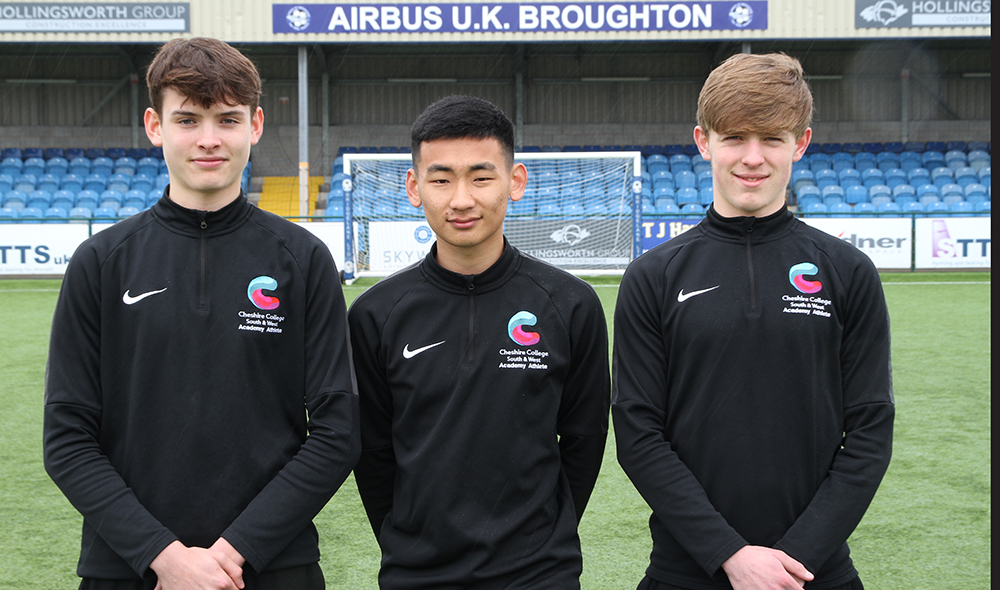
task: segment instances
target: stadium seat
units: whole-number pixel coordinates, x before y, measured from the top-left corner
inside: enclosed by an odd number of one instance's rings
[[[975,210],[972,204],[965,201],[957,201],[949,204],[949,211],[956,213],[971,213]]]
[[[854,168],[860,171],[863,171],[870,168],[878,168],[878,162],[877,157],[874,153],[868,152],[860,152],[854,155]]]
[[[848,217],[852,215],[853,211],[851,205],[843,202],[839,202],[828,206],[828,210],[832,217]]]
[[[979,184],[989,187],[991,186],[990,182],[991,178],[991,166],[986,166],[978,169],[979,179]]]
[[[925,142],[913,141],[909,141],[904,144],[904,151],[910,151],[914,152],[921,153],[927,149]]]
[[[828,209],[826,205],[820,202],[810,203],[803,208],[803,212],[809,214],[823,214],[827,213]]]
[[[107,148],[106,152],[106,156],[111,159],[114,160],[127,156],[127,149],[119,147],[113,147],[111,148]]]
[[[704,209],[701,204],[695,203],[689,203],[680,207],[680,213],[689,215],[692,214],[697,214],[699,215],[704,214]]]
[[[946,152],[945,157],[946,165],[956,171],[959,169],[967,166],[967,159],[964,151],[954,150]]]
[[[713,179],[711,170],[706,170],[696,174],[697,180],[697,188],[700,190],[713,187]]]
[[[943,199],[952,196],[964,197],[964,189],[959,185],[952,183],[946,184],[940,187],[940,194]]]
[[[853,210],[854,215],[863,215],[877,212],[876,211],[876,206],[869,202],[857,203],[859,204],[854,205]]]
[[[925,146],[925,151],[933,151],[942,152],[946,151],[947,147],[947,143],[940,141],[928,141]]]
[[[838,174],[839,185],[845,189],[852,186],[858,186],[862,185],[861,178],[861,174],[853,168],[846,168],[839,171]]]
[[[832,163],[829,155],[821,153],[814,153],[809,158],[810,169],[815,173],[817,173],[822,170],[832,170]]]
[[[846,169],[854,169],[855,164],[853,155],[846,152],[841,151],[832,154],[832,169],[838,173]]]
[[[934,169],[947,166],[945,155],[939,151],[926,151],[921,155],[922,167],[926,168],[933,171]]]
[[[46,161],[45,171],[46,173],[60,176],[67,174],[69,170],[69,161],[60,156],[61,157],[52,157]]]
[[[131,177],[125,174],[119,173],[114,173],[108,180],[107,189],[117,191],[123,194],[129,190],[131,183]]]
[[[978,183],[979,179],[977,172],[970,167],[963,167],[955,170],[955,183],[963,187],[971,184]]]
[[[114,171],[114,162],[111,158],[105,157],[91,158],[91,174],[101,174],[109,177]]]
[[[926,213],[932,214],[945,212],[949,212],[949,206],[943,202],[937,201],[924,205]]]
[[[989,215],[991,208],[991,201],[985,200],[974,204],[974,211],[981,214]]]
[[[41,190],[36,190],[29,193],[27,202],[26,203],[26,207],[35,208],[39,209],[43,211],[51,206],[52,195],[49,191]]]
[[[817,185],[821,190],[827,187],[838,185],[839,181],[838,174],[829,168],[824,168],[826,169],[814,170],[816,182]]]
[[[137,163],[135,159],[127,156],[121,157],[115,160],[113,174],[123,174],[130,177],[135,175],[137,171]]]
[[[52,222],[63,223],[68,221],[68,213],[66,209],[55,207],[49,207],[44,212],[44,217],[46,221],[52,223]]]
[[[840,203],[844,202],[845,196],[845,192],[843,188],[838,185],[832,185],[821,189],[821,197],[824,204],[828,207],[836,203]]]
[[[860,152],[864,151],[864,147],[862,143],[858,142],[845,142],[843,145],[843,151],[852,154],[856,154]]]
[[[885,184],[885,174],[877,168],[873,167],[863,170],[861,173],[861,180],[863,185],[868,188],[877,185]]]
[[[99,173],[92,173],[87,175],[84,182],[84,190],[94,191],[100,193],[107,189],[108,181],[107,175]]]
[[[972,200],[973,197],[980,197],[987,198],[987,188],[983,185],[976,183],[965,185],[964,190],[964,195],[966,200]]]
[[[884,216],[895,216],[892,214],[897,214],[901,213],[901,207],[897,204],[893,202],[886,203],[882,203],[876,206],[876,212]]]
[[[683,188],[679,188],[676,192],[676,203],[683,208],[684,205],[695,203],[699,203],[700,199],[698,190],[692,187],[685,187]]]
[[[867,202],[869,197],[867,188],[860,185],[855,185],[845,189],[845,202],[853,205],[858,203]]]
[[[927,169],[921,168],[912,168],[907,173],[908,181],[907,183],[913,186],[918,186],[924,184],[932,184],[930,173]]]
[[[13,189],[5,193],[3,199],[3,206],[5,207],[14,209],[20,211],[26,206],[28,199],[28,194],[23,191]]]
[[[707,208],[714,200],[714,188],[711,186],[699,189],[699,203]]]
[[[14,189],[27,193],[34,191],[37,183],[37,179],[35,175],[29,174],[21,174],[15,177],[14,185]]]
[[[140,159],[148,156],[148,149],[144,148],[129,148],[127,152],[127,156],[137,161]]]
[[[14,147],[9,147],[7,148],[3,148],[2,152],[0,152],[0,159],[14,158],[21,159],[23,158],[23,152],[20,148]]]
[[[978,171],[980,168],[990,166],[990,156],[987,152],[980,150],[969,151],[967,158],[968,165],[975,170]]]
[[[908,176],[903,170],[896,168],[886,171],[884,176],[885,184],[891,188],[894,188],[901,184],[909,184]]]
[[[53,193],[50,205],[51,207],[60,208],[67,210],[71,209],[75,204],[76,198],[76,194],[70,191],[64,190],[58,190]]]
[[[792,188],[796,191],[800,190],[804,186],[816,186],[815,174],[810,169],[800,169],[798,170],[793,170],[791,177]]]
[[[123,207],[132,207],[138,210],[142,210],[146,208],[146,197],[147,191],[136,190],[134,189],[126,192],[122,204]]]
[[[940,166],[933,169],[931,175],[932,183],[940,188],[946,185],[955,183],[954,173],[950,167]]]
[[[891,152],[881,152],[877,154],[878,168],[884,172],[888,172],[891,170],[900,168],[900,162],[898,154]]]
[[[674,176],[674,181],[675,187],[679,189],[684,188],[697,188],[697,177],[691,170],[682,170],[678,172],[673,172]]]
[[[684,154],[677,154],[670,156],[669,163],[671,172],[676,176],[681,172],[692,172],[691,161],[690,157]]]
[[[91,170],[91,163],[88,158],[81,156],[70,160],[70,164],[69,173],[84,177],[90,174]]]
[[[940,189],[932,184],[923,184],[916,187],[916,195],[919,200],[927,196],[932,196],[940,197]]]
[[[70,173],[63,176],[61,180],[60,188],[74,193],[77,193],[84,189],[84,177]]]
[[[0,174],[0,195],[8,191],[13,190],[14,180],[14,176],[7,174]]]
[[[879,142],[867,142],[863,144],[863,151],[871,153],[878,154],[884,151],[884,147],[883,143]]]
[[[44,210],[32,207],[24,207],[19,213],[18,218],[22,221],[42,221],[44,218]]]
[[[18,217],[18,211],[12,208],[6,207],[0,207],[0,223],[11,223],[15,221]]]
[[[76,202],[76,207],[86,208],[92,211],[97,208],[100,197],[100,193],[90,190],[84,190],[77,193]]]
[[[117,217],[122,218],[129,217],[136,214],[140,212],[139,208],[127,206],[120,207],[117,212]]]
[[[117,210],[105,207],[99,207],[93,210],[92,215],[95,221],[106,222],[113,222],[117,216]]]
[[[811,203],[817,203],[821,202],[821,193],[819,188],[814,186],[804,186],[796,193],[797,203],[800,209]]]
[[[911,215],[921,213],[924,211],[924,206],[920,203],[916,201],[912,201],[906,203],[901,206],[901,212],[905,214],[909,214]]]

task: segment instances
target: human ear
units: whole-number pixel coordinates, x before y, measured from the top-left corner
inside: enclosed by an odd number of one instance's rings
[[[147,108],[144,114],[144,125],[147,136],[151,143],[157,147],[162,147],[163,143],[161,132],[162,125],[158,113],[152,108]]]
[[[707,131],[700,126],[696,126],[693,133],[695,142],[701,155],[705,161],[711,161],[711,153],[709,150],[708,145],[709,131]]]
[[[522,163],[515,163],[511,170],[511,188],[509,197],[513,201],[518,201],[523,195],[526,187],[527,179],[527,171],[525,165]]]
[[[417,183],[417,172],[411,167],[407,172],[406,183],[405,183],[408,199],[411,205],[417,208],[421,207],[422,202],[419,193]]]

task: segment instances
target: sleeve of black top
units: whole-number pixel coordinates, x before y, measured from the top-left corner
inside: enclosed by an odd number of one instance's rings
[[[808,506],[776,546],[805,565],[811,571],[816,572],[848,538],[860,522],[872,500],[889,464],[891,452],[894,405],[891,374],[889,317],[877,270],[865,256],[843,280],[848,286],[848,298],[840,354],[844,407],[844,438],[827,475]]]
[[[649,264],[652,259],[639,259],[626,271],[620,287],[614,321],[613,381],[613,401],[612,410],[619,463],[657,518],[710,576],[715,576],[724,561],[747,543],[714,507],[703,487],[675,450],[665,435],[667,390],[667,353],[662,332],[662,297],[666,290],[663,268]]]
[[[355,469],[355,477],[359,492],[376,539],[380,537],[382,524],[392,508],[396,465],[392,441],[392,426],[393,406],[391,392],[385,380],[385,365],[379,352],[380,336],[380,326],[368,304],[368,299],[363,296],[354,302],[349,315],[352,345],[358,383],[362,432],[362,450],[361,457]]]
[[[582,517],[596,482],[603,458],[607,435],[610,400],[610,376],[608,364],[608,338],[606,321],[601,303],[591,287],[581,282],[573,299],[577,303],[568,324],[571,335],[571,357],[567,380],[564,386],[557,427],[560,438],[559,446],[562,465],[569,481],[578,520]]]
[[[325,245],[317,243],[311,253],[305,273],[307,279],[306,330],[304,346],[306,357],[305,403],[308,414],[308,435],[297,453],[258,494],[222,535],[247,561],[256,571],[260,571],[304,529],[327,503],[351,472],[360,454],[358,398],[352,370],[346,308],[338,273],[331,255]]]

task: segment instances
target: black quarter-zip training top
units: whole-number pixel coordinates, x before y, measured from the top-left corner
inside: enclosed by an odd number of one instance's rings
[[[623,276],[615,317],[613,416],[620,463],[654,512],[649,522],[654,542],[648,576],[682,588],[705,589],[729,587],[721,564],[746,544],[778,548],[799,561],[817,577],[806,588],[822,588],[844,583],[856,575],[846,542],[873,498],[890,459],[893,414],[888,315],[878,275],[869,258],[852,246],[798,221],[786,208],[768,217],[722,218],[711,208],[702,223],[635,259]]]
[[[582,564],[577,526],[600,470],[606,436],[610,395],[606,324],[600,302],[591,286],[563,271],[526,256],[507,243],[500,259],[482,274],[463,276],[442,268],[436,261],[436,244],[423,261],[378,283],[355,301],[349,315],[361,406],[363,453],[355,472],[361,495],[383,553],[379,584],[384,589],[578,588]]]
[[[92,578],[133,579],[146,575],[150,563],[172,540],[206,548],[222,535],[246,558],[248,567],[260,571],[314,563],[318,559],[317,534],[311,522],[348,474],[360,452],[356,393],[352,382],[345,306],[337,271],[327,247],[309,232],[254,206],[242,195],[230,205],[213,212],[187,210],[164,197],[150,209],[99,232],[80,246],[68,266],[55,312],[46,377],[44,442],[46,469],[84,519],[79,575]]]

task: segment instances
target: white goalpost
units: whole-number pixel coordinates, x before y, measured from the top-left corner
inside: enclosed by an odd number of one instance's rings
[[[509,241],[522,252],[580,275],[621,274],[630,261],[641,251],[640,234],[641,154],[637,152],[528,152],[515,155],[528,168],[528,183],[524,198],[509,203],[504,231]],[[410,205],[405,193],[406,172],[412,165],[411,154],[343,154],[343,169],[334,173],[327,205],[342,199],[345,231],[345,279],[363,276],[384,276],[417,262],[425,256],[435,238],[424,218],[423,211]]]

